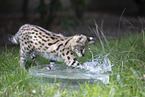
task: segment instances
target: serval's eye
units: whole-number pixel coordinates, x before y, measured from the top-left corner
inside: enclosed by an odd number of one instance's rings
[[[81,40],[83,38],[81,37],[78,39]]]

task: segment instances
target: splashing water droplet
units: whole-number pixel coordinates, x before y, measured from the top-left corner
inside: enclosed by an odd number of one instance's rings
[[[90,52],[92,55],[92,62],[94,62],[94,57],[93,53],[89,47]]]
[[[110,67],[112,67],[111,62],[107,56],[110,54],[108,54],[104,56],[101,54],[100,54],[96,56],[93,55],[93,53],[90,48],[89,48],[91,55],[92,53],[92,58],[91,62],[84,62],[83,67],[85,70],[88,70],[88,72],[97,73],[103,73],[112,72],[112,68]]]

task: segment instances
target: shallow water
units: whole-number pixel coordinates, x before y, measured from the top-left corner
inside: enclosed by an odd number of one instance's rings
[[[51,65],[49,64],[37,66],[34,66],[29,69],[29,71],[33,76],[38,77],[42,77],[48,79],[54,79],[51,82],[47,80],[46,82],[51,83],[56,82],[56,78],[59,83],[58,79],[59,80],[64,84],[68,83],[67,84],[74,86],[78,86],[78,83],[83,84],[85,82],[93,83],[96,82],[100,81],[104,83],[104,84],[108,84],[109,82],[109,75],[112,71],[111,66],[112,66],[110,61],[107,57],[107,55],[104,56],[100,54],[101,55],[93,56],[92,55],[92,59],[91,59],[86,62],[84,62],[83,67],[85,69],[72,69],[72,68],[67,66],[63,64],[55,64]],[[48,70],[47,67],[51,66],[51,70]]]

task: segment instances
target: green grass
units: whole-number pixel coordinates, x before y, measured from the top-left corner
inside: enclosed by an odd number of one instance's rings
[[[44,97],[62,97],[60,96],[69,97],[119,97],[145,97],[145,43],[144,36],[141,34],[136,34],[134,35],[129,35],[121,37],[118,39],[116,38],[112,39],[108,39],[108,45],[104,40],[103,45],[103,47],[98,41],[95,45],[91,45],[90,48],[93,51],[94,55],[101,54],[105,55],[109,54],[108,58],[111,60],[113,67],[112,66],[113,72],[113,73],[110,77],[110,82],[107,86],[102,83],[103,84],[95,84],[91,86],[86,83],[79,88],[80,89],[71,88],[71,90],[67,88],[61,88],[57,85],[47,84],[48,83],[42,84],[40,83],[42,80],[39,81],[37,78],[33,77],[29,74],[28,69],[24,70],[19,67],[19,54],[18,49],[13,48],[11,49],[3,48],[0,52],[0,96],[7,97],[15,97],[22,96],[31,97],[29,96]],[[79,62],[84,62],[84,60],[92,58],[91,57],[91,53],[87,49],[85,57],[79,58]],[[43,64],[48,62],[48,60],[40,58],[38,60]],[[29,63],[30,65],[33,63]]]

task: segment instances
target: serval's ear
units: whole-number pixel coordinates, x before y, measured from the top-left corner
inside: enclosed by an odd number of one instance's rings
[[[96,38],[92,37],[87,37],[88,43],[91,44],[95,42],[96,40]]]

